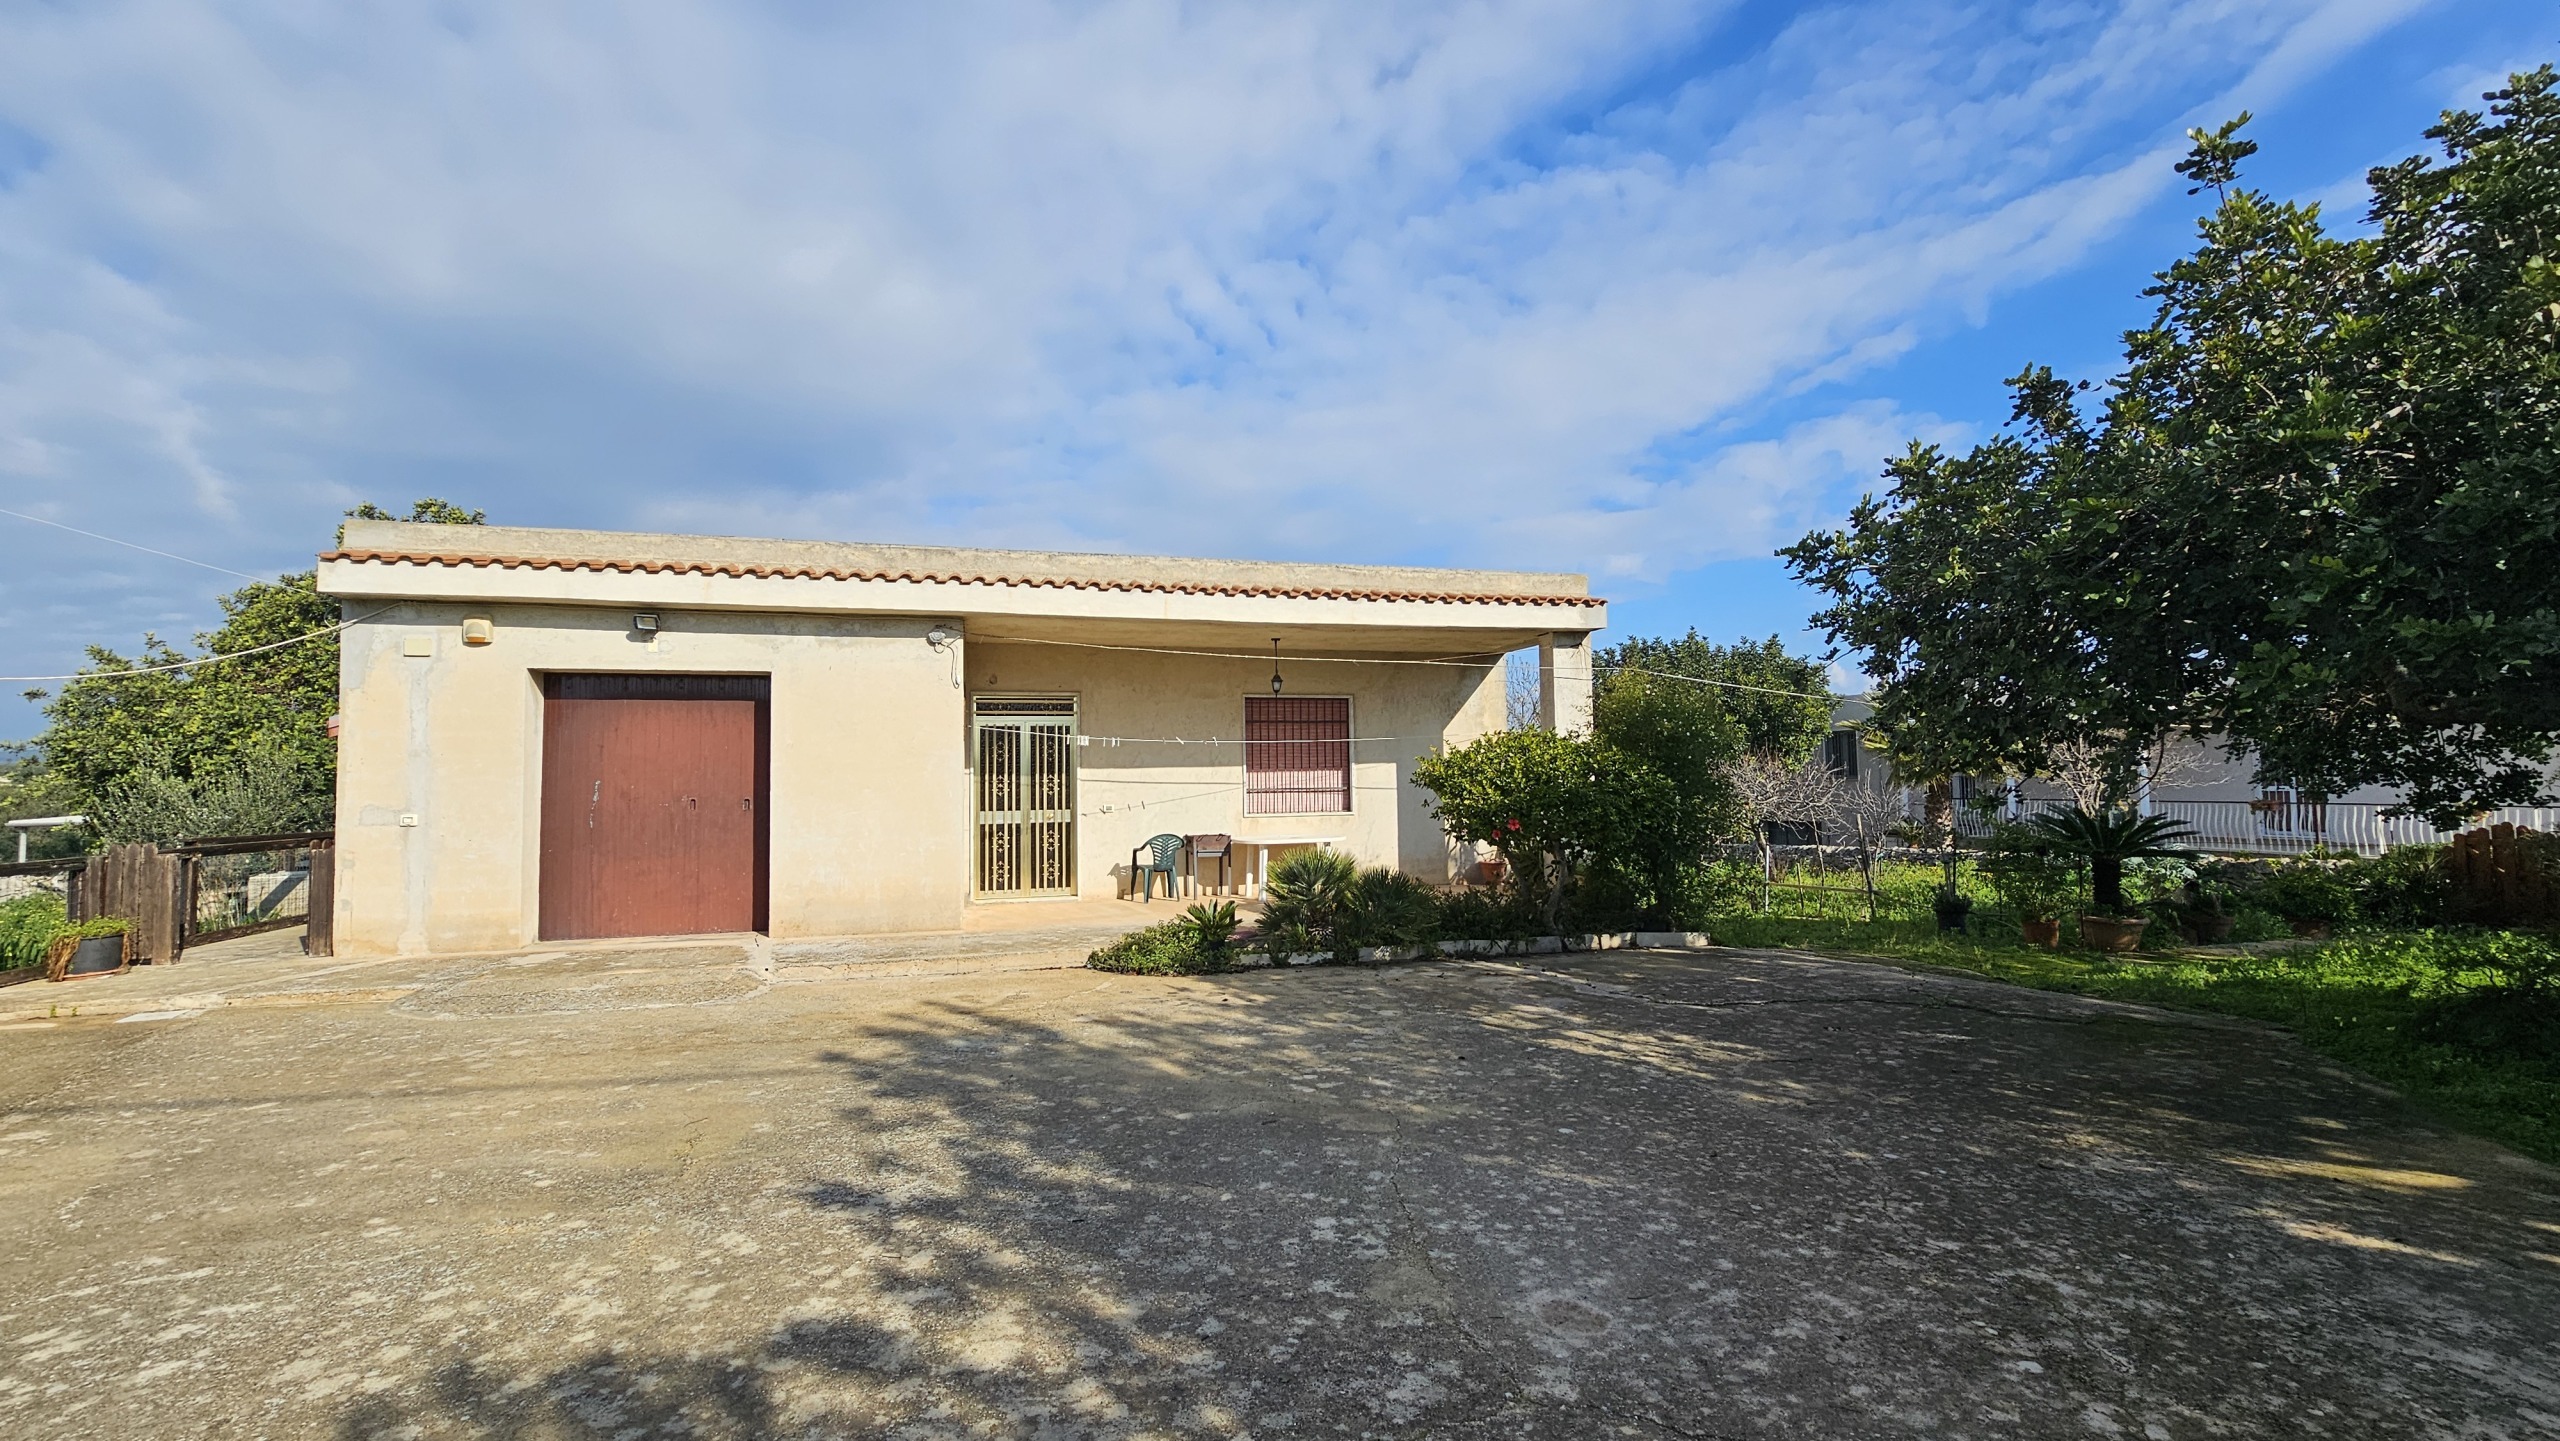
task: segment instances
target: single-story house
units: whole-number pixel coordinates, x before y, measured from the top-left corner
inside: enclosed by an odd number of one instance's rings
[[[319,561],[319,587],[343,608],[335,940],[340,955],[461,952],[590,937],[763,931],[776,938],[961,928],[972,907],[1122,894],[1133,848],[1160,834],[1233,837],[1240,881],[1280,847],[1321,844],[1437,881],[1463,865],[1409,781],[1415,759],[1505,725],[1505,654],[1540,646],[1544,719],[1567,731],[1588,723],[1591,634],[1606,618],[1581,575],[1182,559],[357,521]]]

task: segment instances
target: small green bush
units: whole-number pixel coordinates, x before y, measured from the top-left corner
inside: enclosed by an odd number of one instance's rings
[[[2281,917],[2269,911],[2253,907],[2246,907],[2236,911],[2230,941],[2237,943],[2255,942],[2288,938],[2294,933]]]
[[[2377,856],[2341,864],[2338,872],[2353,894],[2353,915],[2364,923],[2398,929],[2418,929],[2443,925],[2449,920],[2453,898],[2451,880],[2446,863],[2446,847],[2439,845],[2404,846]]]
[[[2292,922],[2343,922],[2356,915],[2356,893],[2338,864],[2319,858],[2303,857],[2285,862],[2260,882],[2248,899]]]
[[[1240,925],[1237,907],[1233,901],[1215,903],[1196,903],[1186,909],[1180,923],[1189,927],[1200,949],[1206,953],[1223,955]]]
[[[67,924],[64,899],[48,892],[36,892],[0,903],[0,969],[43,964],[49,943]]]
[[[1271,867],[1265,887],[1261,929],[1265,948],[1276,954],[1338,950],[1337,923],[1359,877],[1358,864],[1346,853],[1312,849],[1289,853]]]
[[[1339,957],[1360,946],[1403,946],[1427,944],[1440,938],[1438,909],[1432,889],[1412,877],[1384,867],[1362,871],[1347,890],[1338,915],[1333,947]]]
[[[1980,857],[1976,868],[2006,910],[2022,921],[2050,921],[2076,909],[2082,889],[2079,863],[2005,826]]]
[[[1223,948],[1212,950],[1202,946],[1199,929],[1189,920],[1175,920],[1135,932],[1092,952],[1087,959],[1088,968],[1119,973],[1153,975],[1203,974],[1225,969],[1226,956]]]
[[[1436,930],[1441,937],[1458,940],[1518,940],[1537,934],[1537,902],[1514,887],[1484,888],[1471,887],[1440,893],[1436,898]]]

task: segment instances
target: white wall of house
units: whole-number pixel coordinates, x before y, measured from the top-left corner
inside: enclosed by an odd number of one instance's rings
[[[1452,852],[1420,789],[1410,784],[1414,761],[1443,745],[1458,745],[1504,726],[1501,667],[1280,659],[1286,695],[1350,697],[1353,736],[1350,812],[1246,815],[1244,713],[1247,698],[1269,696],[1273,662],[972,641],[966,665],[971,693],[1075,695],[1079,728],[1095,742],[1079,748],[1079,890],[1090,897],[1112,895],[1133,847],[1159,833],[1329,838],[1364,864],[1392,866],[1436,883],[1451,878]]]
[[[772,674],[769,925],[777,937],[956,927],[967,898],[966,833],[947,819],[966,810],[965,708],[948,660],[924,641],[931,619],[663,612],[655,638],[638,638],[623,609],[402,604],[348,629],[342,642],[337,947],[342,955],[463,952],[521,947],[537,937],[544,672]],[[484,647],[461,643],[465,616],[489,618],[494,638]]]
[[[1548,707],[1568,723],[1587,711],[1588,634],[1606,621],[1577,576],[1041,555],[360,522],[320,567],[320,585],[351,617],[342,644],[336,945],[346,955],[511,950],[540,936],[545,674],[754,674],[771,678],[766,902],[769,934],[785,937],[956,929],[973,903],[972,697],[982,694],[1073,696],[1079,732],[1124,743],[1077,746],[1077,894],[1116,895],[1132,846],[1157,833],[1326,839],[1360,859],[1440,881],[1451,874],[1453,853],[1410,777],[1418,757],[1503,727],[1503,653],[1542,642],[1558,681]],[[1278,635],[1287,695],[1351,698],[1352,804],[1347,814],[1245,815],[1244,699],[1270,694],[1271,659],[1161,652],[1257,652]],[[470,620],[487,622],[486,643],[463,643]]]

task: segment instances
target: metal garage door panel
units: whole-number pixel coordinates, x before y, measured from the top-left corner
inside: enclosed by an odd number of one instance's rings
[[[555,675],[546,678],[539,933],[546,940],[761,930],[765,923],[768,683],[764,677]]]

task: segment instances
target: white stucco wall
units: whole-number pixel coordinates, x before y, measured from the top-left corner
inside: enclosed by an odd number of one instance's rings
[[[537,939],[542,706],[539,680],[544,671],[741,673],[771,675],[769,932],[781,937],[956,927],[967,900],[965,707],[952,656],[926,644],[930,619],[665,612],[654,645],[632,634],[628,609],[399,603],[344,633],[342,663],[336,947],[341,954],[443,953],[516,948]],[[466,615],[495,621],[493,644],[466,648],[459,631]],[[411,640],[426,641],[430,656],[404,655]]]
[[[1085,897],[1113,896],[1132,847],[1157,832],[1334,838],[1355,857],[1437,881],[1451,875],[1451,850],[1409,777],[1417,757],[1501,727],[1505,700],[1499,665],[1370,664],[1283,658],[1289,694],[1350,696],[1355,744],[1351,813],[1245,817],[1243,801],[1243,698],[1269,694],[1270,662],[967,640],[957,619],[665,611],[654,643],[633,633],[629,608],[397,602],[348,629],[343,640],[336,945],[344,955],[455,953],[519,948],[538,939],[543,674],[550,672],[766,674],[771,677],[769,928],[775,937],[955,929],[970,903],[969,697],[979,693],[1073,695],[1083,735],[1129,739],[1078,747],[1078,890]],[[495,624],[491,645],[464,646],[461,622],[485,615]],[[1195,746],[1129,743],[1175,738],[1231,743]],[[924,637],[938,625],[955,638],[938,651]]]
[[[1078,729],[1096,741],[1078,749],[1079,893],[1110,897],[1135,845],[1158,833],[1225,833],[1241,837],[1334,837],[1363,864],[1393,866],[1430,881],[1449,879],[1452,852],[1426,807],[1427,795],[1410,784],[1413,762],[1442,744],[1461,744],[1505,724],[1501,666],[1387,664],[1281,659],[1287,695],[1351,697],[1354,744],[1351,813],[1244,815],[1244,753],[1241,744],[1162,745],[1165,740],[1234,742],[1242,737],[1245,697],[1270,695],[1271,662],[972,640],[967,665],[970,693],[1072,695],[1079,701]]]

